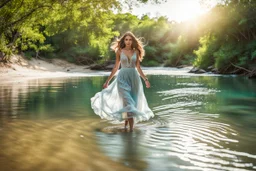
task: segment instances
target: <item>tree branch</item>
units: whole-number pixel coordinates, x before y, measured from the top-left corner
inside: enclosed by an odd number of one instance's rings
[[[244,70],[250,73],[253,72],[247,69],[236,65],[232,63],[230,64],[237,68]]]
[[[8,47],[8,48],[12,46],[13,46],[14,43],[20,35],[21,34],[17,31],[14,36],[11,43],[7,44],[6,47]]]
[[[248,40],[248,39],[245,35],[245,33],[244,35],[242,31],[239,31],[239,32],[244,38]]]
[[[233,35],[234,39],[235,37],[237,41],[239,41],[239,37],[237,37],[234,33],[230,33],[232,37]]]
[[[41,8],[47,7],[51,8],[51,6],[49,6],[43,5],[45,6],[40,6],[31,10],[31,11],[26,14],[17,20],[7,25],[6,28],[7,28],[18,23],[19,22],[23,21],[24,20],[31,15],[36,11]]]

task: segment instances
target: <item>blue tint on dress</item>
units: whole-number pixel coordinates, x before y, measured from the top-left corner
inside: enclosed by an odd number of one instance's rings
[[[136,64],[137,56],[135,51],[130,60],[122,51],[120,57],[121,63],[121,68],[117,76],[109,86],[105,89],[100,92],[96,93],[94,97],[91,98],[91,106],[95,113],[102,118],[109,120],[121,121],[125,119],[133,117],[135,123],[148,120],[155,115],[148,106],[148,104],[144,94],[143,86],[140,77],[136,68]]]

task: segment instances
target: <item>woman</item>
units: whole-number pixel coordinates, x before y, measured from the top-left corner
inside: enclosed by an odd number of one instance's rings
[[[112,43],[111,47],[116,53],[116,58],[115,65],[110,75],[107,79],[103,86],[104,89],[91,98],[91,104],[92,108],[96,114],[103,118],[110,120],[115,120],[120,121],[125,120],[125,129],[127,129],[128,122],[130,127],[130,131],[133,131],[133,124],[138,122],[148,120],[155,115],[148,106],[147,101],[145,97],[141,80],[139,76],[140,75],[144,81],[148,89],[150,87],[150,83],[147,78],[142,71],[140,67],[140,63],[143,59],[144,53],[142,42],[137,38],[130,32],[126,32],[120,39]],[[111,80],[119,68],[121,63],[121,68],[115,80],[109,85],[110,80]]]

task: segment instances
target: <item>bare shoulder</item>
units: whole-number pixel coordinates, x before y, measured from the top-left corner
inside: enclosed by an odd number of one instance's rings
[[[116,54],[116,60],[119,61],[120,60],[121,50],[119,49],[115,52]]]
[[[116,55],[120,56],[121,52],[121,49],[119,49],[116,51]]]

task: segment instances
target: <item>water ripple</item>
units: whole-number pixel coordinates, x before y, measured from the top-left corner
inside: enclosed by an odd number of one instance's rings
[[[152,129],[146,131],[144,139],[141,143],[144,147],[151,149],[155,149],[154,156],[159,158],[169,156],[176,157],[185,162],[190,163],[186,165],[176,165],[176,167],[184,170],[206,170],[204,169],[215,171],[223,170],[234,171],[246,171],[255,169],[254,163],[256,156],[245,152],[240,152],[235,150],[239,142],[237,138],[238,133],[235,128],[224,122],[219,119],[220,114],[216,113],[203,113],[191,110],[190,107],[201,107],[204,103],[201,99],[194,100],[191,98],[184,101],[176,100],[176,98],[194,95],[209,95],[220,91],[217,90],[204,88],[196,84],[191,84],[192,87],[179,88],[171,90],[157,92],[162,99],[163,100],[173,100],[172,103],[155,106],[153,110],[156,116],[154,122],[157,126]]]

